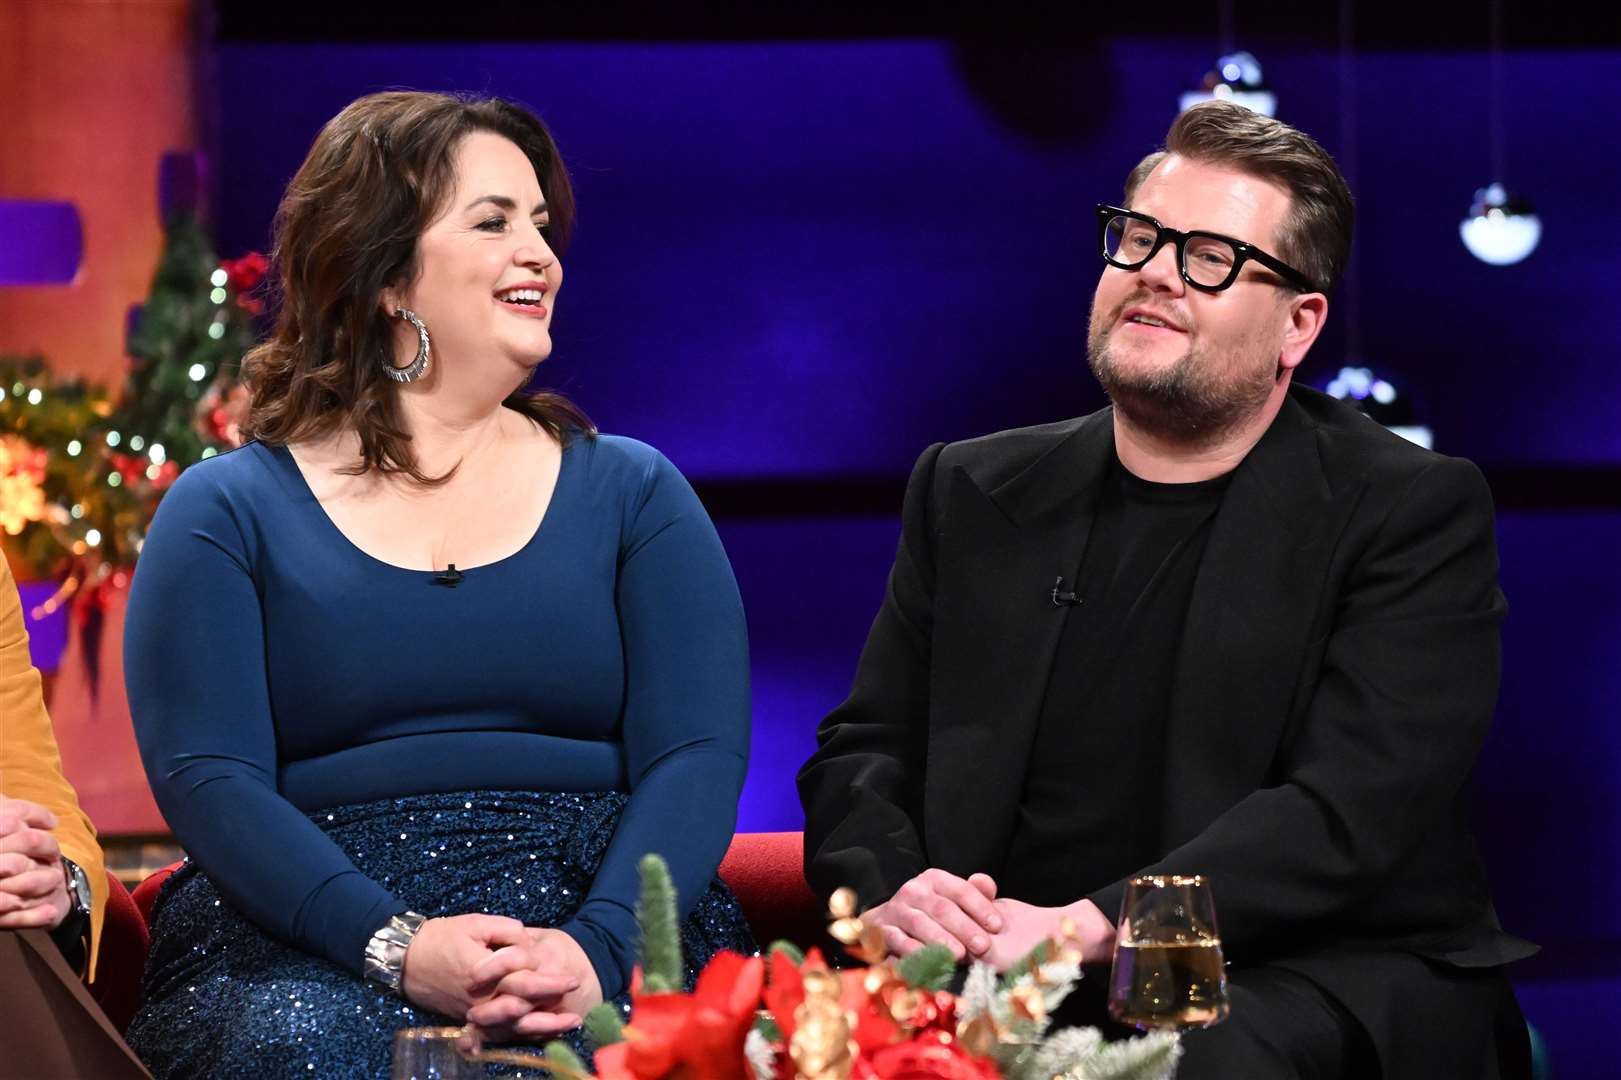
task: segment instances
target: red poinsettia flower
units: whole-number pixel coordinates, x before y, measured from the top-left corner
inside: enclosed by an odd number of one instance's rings
[[[220,267],[226,272],[230,286],[235,294],[237,306],[253,315],[261,314],[265,309],[264,301],[248,294],[261,283],[269,267],[269,260],[260,253],[251,251],[241,258],[233,260],[222,260]]]
[[[803,982],[800,969],[784,951],[772,952],[770,960],[770,980],[763,993],[764,1006],[770,1012],[783,1036],[785,1042],[791,1041],[795,1028],[794,1013],[804,1000]],[[820,953],[812,948],[806,959],[806,963],[821,962]]]
[[[123,482],[127,485],[135,485],[145,478],[148,462],[143,458],[132,455],[120,453],[113,453],[109,455],[111,463],[120,474]]]
[[[240,294],[248,292],[259,284],[268,270],[269,264],[267,257],[257,251],[251,251],[238,259],[221,260],[220,266],[226,273],[232,290]]]
[[[867,1053],[895,1042],[901,1035],[900,1029],[881,1001],[872,997],[866,987],[867,969],[846,969],[839,972],[842,984],[841,1005],[855,1015],[856,1023],[852,1035],[862,1053]],[[781,951],[772,954],[769,985],[764,992],[764,1003],[782,1033],[785,1045],[791,1041],[796,1027],[794,1014],[804,1000],[802,970],[825,968],[826,964],[819,950],[814,948],[807,952],[802,968],[796,965]]]
[[[634,973],[631,987],[632,1011],[623,1042],[597,1050],[594,1058],[600,1080],[749,1080],[748,1066],[742,1049],[760,1003],[764,972],[763,959],[722,951],[701,972],[692,995],[677,993],[643,994],[640,969]]]
[[[181,469],[174,460],[167,460],[160,466],[157,474],[152,480],[153,488],[158,491],[165,491],[177,478]]]
[[[1000,1080],[1000,1072],[991,1060],[970,1055],[948,1035],[938,1031],[931,1031],[908,1041],[883,1048],[870,1056],[867,1062],[871,1075],[882,1080]]]

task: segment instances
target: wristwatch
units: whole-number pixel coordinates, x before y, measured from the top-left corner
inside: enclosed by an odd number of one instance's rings
[[[75,970],[82,972],[85,966],[93,900],[90,882],[83,869],[66,856],[60,858],[66,883],[69,908],[64,920],[49,933],[64,957]]]
[[[390,917],[387,923],[374,934],[366,946],[363,970],[365,979],[379,984],[389,991],[399,995],[402,977],[405,953],[415,935],[426,920],[426,915],[408,911]]]

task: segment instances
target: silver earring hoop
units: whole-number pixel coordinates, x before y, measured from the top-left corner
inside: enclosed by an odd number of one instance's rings
[[[423,377],[428,370],[431,358],[431,343],[427,329],[421,319],[409,309],[400,308],[395,311],[396,317],[404,319],[412,324],[417,331],[419,342],[419,348],[413,361],[405,367],[397,367],[385,360],[382,365],[384,372],[388,378],[399,383],[413,382]]]

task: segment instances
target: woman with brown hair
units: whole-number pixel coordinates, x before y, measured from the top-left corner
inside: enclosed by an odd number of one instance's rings
[[[717,947],[749,948],[741,913],[714,873],[731,837],[748,748],[747,644],[741,601],[718,537],[691,489],[667,459],[640,442],[599,434],[568,401],[524,389],[547,354],[574,201],[557,148],[540,120],[509,102],[390,92],[355,101],[324,127],[278,209],[274,262],[281,292],[276,332],[244,361],[252,396],[248,445],[189,469],[165,498],[142,551],[126,627],[126,679],[142,756],[161,809],[191,858],[159,896],[144,1006],[128,1038],[157,1076],[386,1076],[391,1032],[410,1025],[467,1021],[495,1040],[538,1039],[571,1029],[597,1000],[623,1000],[635,952],[636,862],[651,851],[669,861],[682,905],[689,961],[699,967]]]

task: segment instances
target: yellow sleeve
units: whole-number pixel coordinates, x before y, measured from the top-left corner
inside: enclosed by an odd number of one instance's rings
[[[0,556],[0,791],[5,797],[28,800],[47,807],[59,818],[54,833],[64,855],[83,868],[90,882],[93,898],[87,979],[93,978],[108,889],[103,857],[92,823],[80,808],[75,791],[64,776],[60,756],[42,694],[40,674],[31,663],[21,602],[9,565]]]

